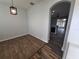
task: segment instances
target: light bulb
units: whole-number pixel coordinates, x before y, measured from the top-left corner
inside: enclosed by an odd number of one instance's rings
[[[10,13],[13,15],[17,15],[17,8],[12,6],[10,8]]]

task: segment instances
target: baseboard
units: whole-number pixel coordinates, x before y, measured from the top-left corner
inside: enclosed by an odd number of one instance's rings
[[[19,35],[15,36],[5,39],[0,40],[0,42],[7,41],[5,40],[10,40],[18,37],[27,35],[29,34],[21,34],[23,35]]]
[[[6,39],[4,39],[0,40],[0,42],[7,41],[5,40],[10,40],[15,38],[27,35],[29,34],[23,34],[21,35],[14,36]],[[34,36],[35,35],[30,34],[31,35],[41,40],[46,43],[49,43],[47,41],[43,40],[38,37]]]
[[[33,35],[31,36],[35,37],[42,41],[46,43],[48,43],[48,41],[43,40],[43,39],[36,36],[32,34],[29,35]]]

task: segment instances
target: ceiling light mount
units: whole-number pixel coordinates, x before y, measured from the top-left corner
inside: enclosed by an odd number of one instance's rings
[[[30,1],[30,5],[35,5],[35,3],[31,2]]]

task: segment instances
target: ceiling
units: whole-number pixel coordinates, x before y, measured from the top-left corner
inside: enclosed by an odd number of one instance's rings
[[[43,0],[12,0],[14,1],[14,5],[20,7],[24,8],[28,8],[30,5],[31,7],[30,2],[37,3]],[[4,4],[11,5],[11,0],[0,0],[0,5],[1,3]]]

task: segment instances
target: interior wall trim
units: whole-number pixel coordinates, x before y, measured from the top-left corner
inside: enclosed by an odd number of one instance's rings
[[[15,38],[23,36],[28,35],[28,33],[24,34],[23,34],[15,36],[8,38],[0,40],[0,42],[7,41],[5,40],[10,40]]]

